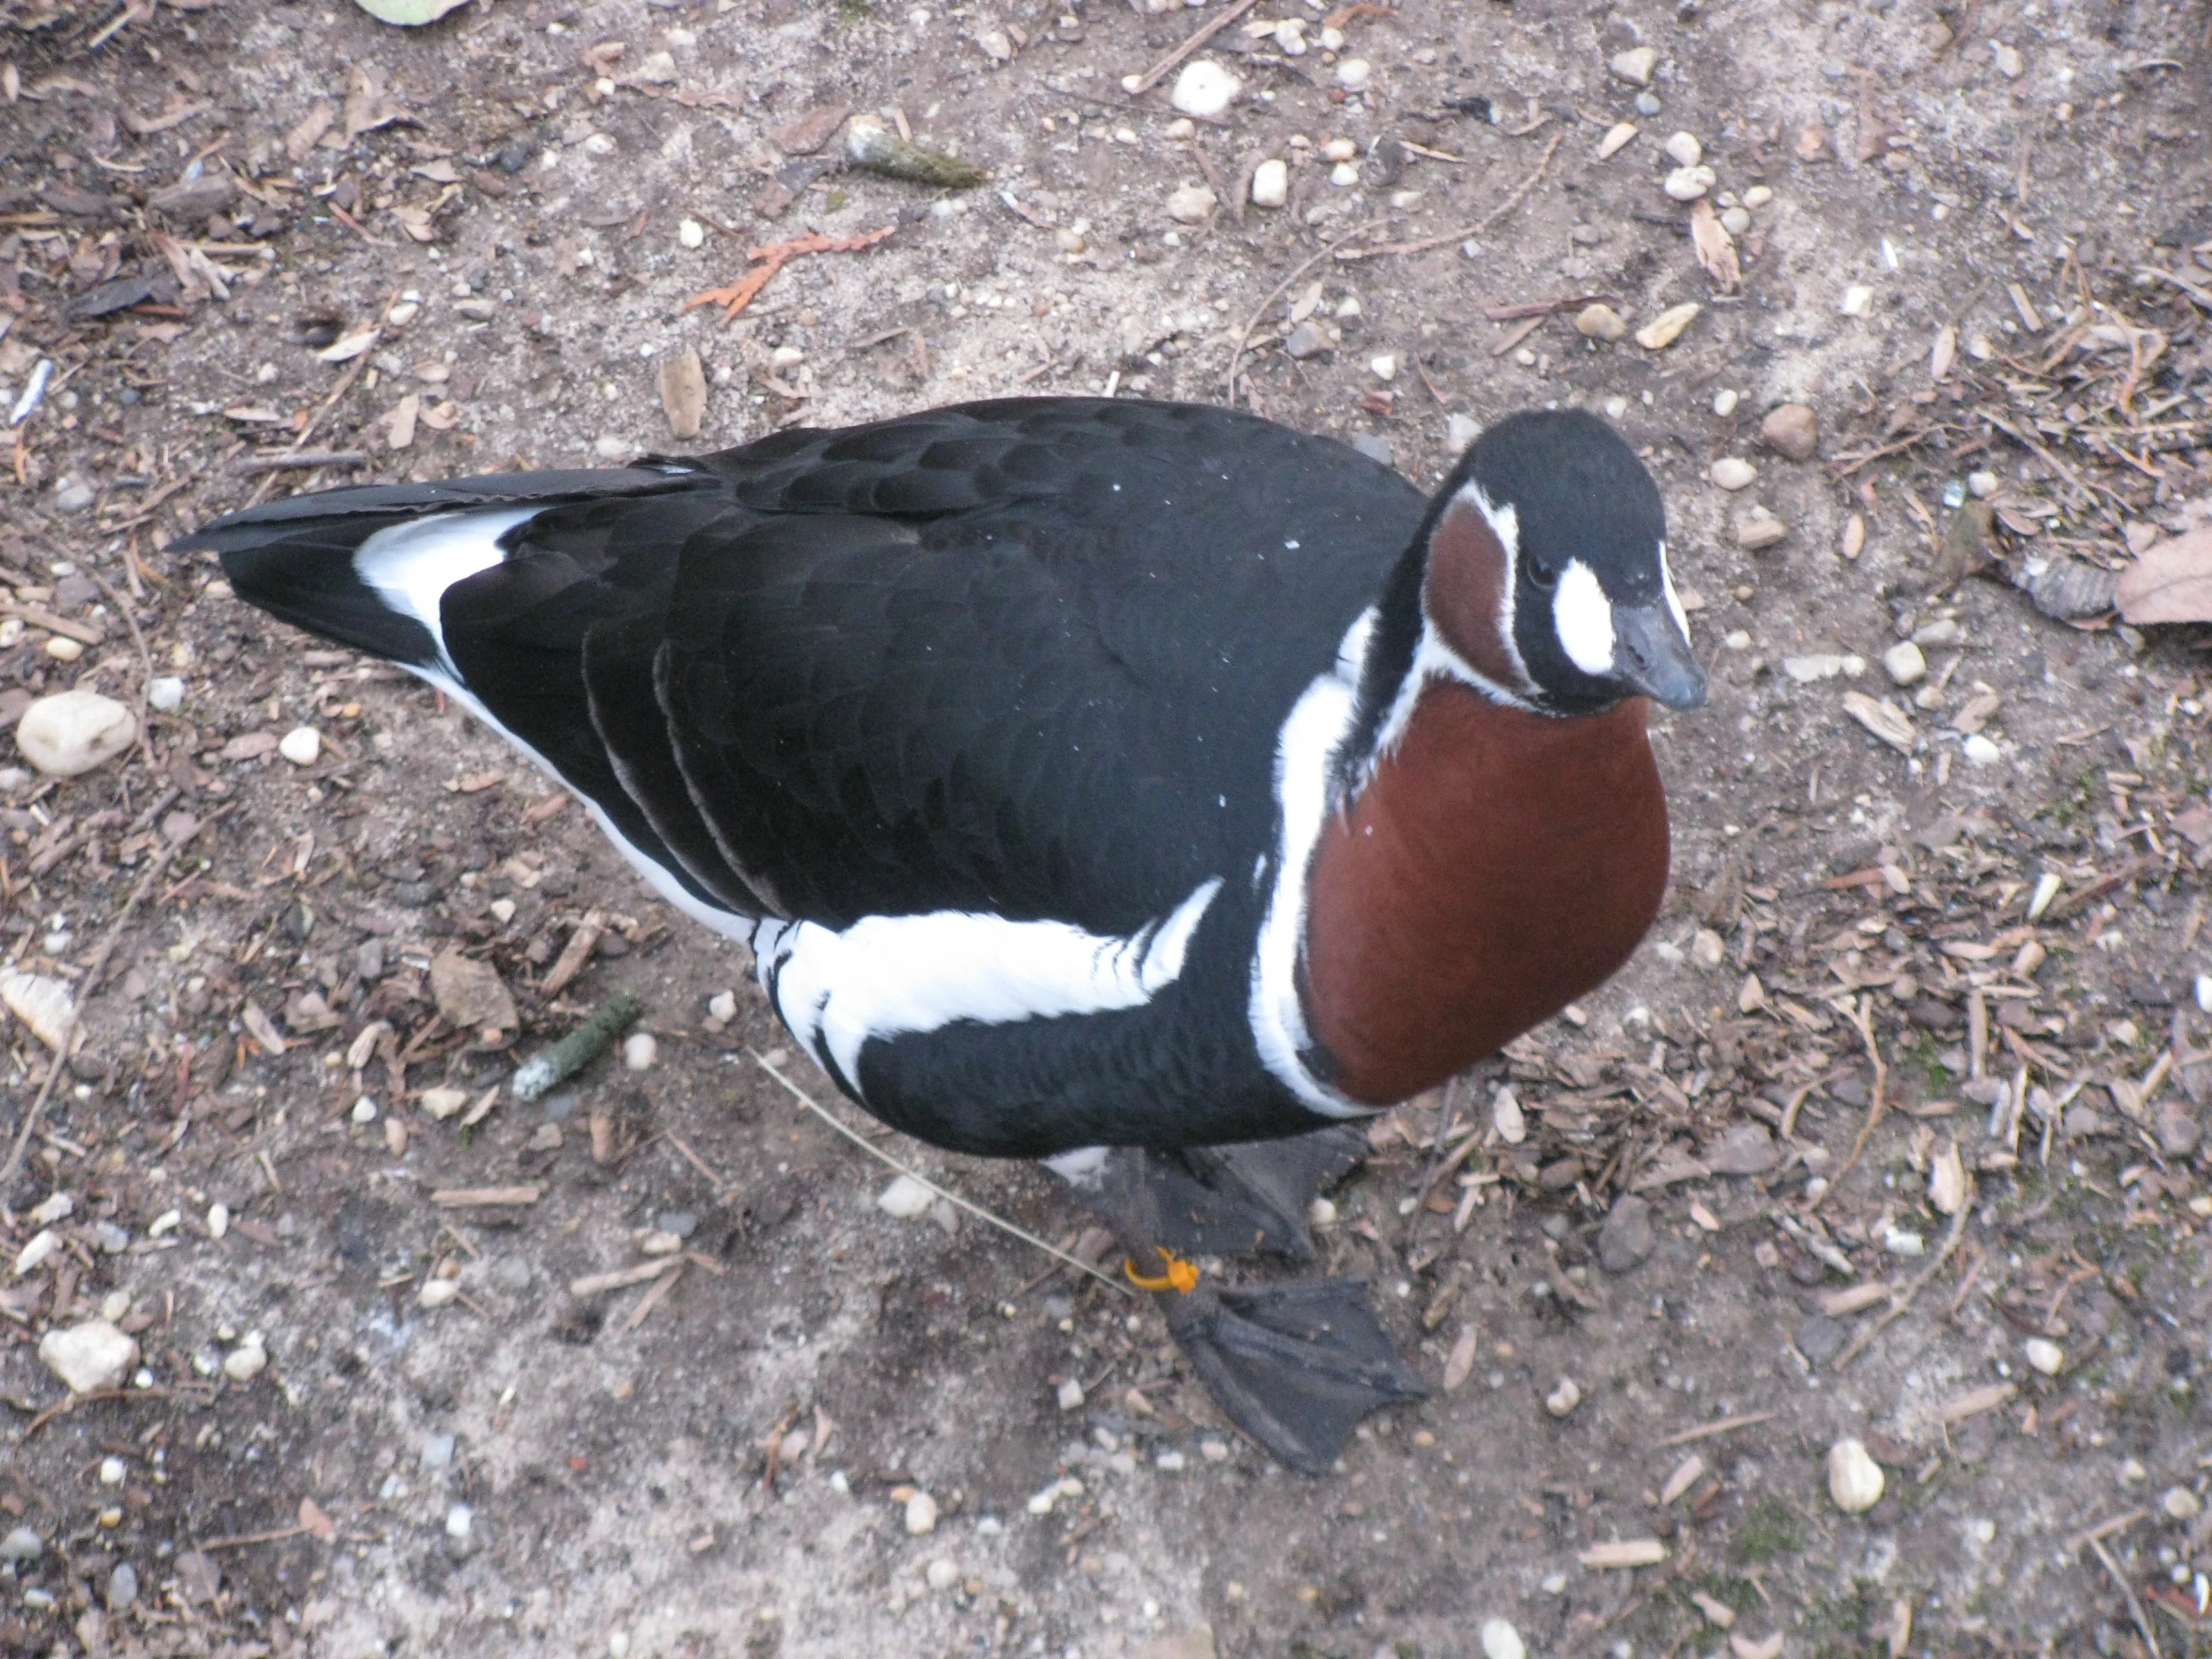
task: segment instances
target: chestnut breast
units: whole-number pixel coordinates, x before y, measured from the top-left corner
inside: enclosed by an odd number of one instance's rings
[[[1606,979],[1629,956],[1657,913],[1668,873],[1669,839],[1663,792],[1645,731],[1645,700],[1635,697],[1600,715],[1558,720],[1501,706],[1454,682],[1433,679],[1421,693],[1398,744],[1349,810],[1332,817],[1314,856],[1304,966],[1311,1028],[1334,1062],[1333,1082],[1356,1100],[1381,1105],[1402,1100],[1456,1074]]]

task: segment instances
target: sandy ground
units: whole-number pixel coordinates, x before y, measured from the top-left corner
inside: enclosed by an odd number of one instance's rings
[[[82,1035],[1,1211],[0,1374],[0,1652],[309,1654],[1428,1656],[1538,1654],[2192,1653],[2211,1544],[2201,1113],[2212,1084],[2200,860],[2211,840],[2200,630],[2054,622],[2005,578],[2046,566],[2084,582],[2212,516],[2212,151],[2203,9],[2106,0],[1594,6],[1413,0],[1326,21],[1302,0],[1260,0],[1199,52],[1241,83],[1225,115],[1178,126],[1170,88],[1122,89],[1227,7],[488,3],[407,32],[319,3],[66,11],[9,3],[0,40],[0,407],[25,406],[0,494],[0,718],[78,683],[138,704],[151,676],[184,682],[139,749],[73,782],[0,773],[10,969],[88,992]],[[901,1222],[874,1205],[891,1174],[807,1111],[768,1068],[862,1127],[771,1025],[743,957],[657,903],[548,785],[430,693],[247,613],[177,535],[275,489],[688,451],[980,395],[1085,391],[1215,400],[1238,398],[1287,423],[1361,440],[1429,483],[1479,420],[1536,401],[1605,408],[1661,478],[1714,700],[1654,729],[1676,810],[1676,888],[1648,946],[1613,985],[1447,1092],[1388,1117],[1319,1236],[1327,1269],[1366,1275],[1431,1397],[1371,1423],[1330,1478],[1285,1475],[1222,1426],[1147,1313],[949,1207]],[[539,1105],[485,1092],[621,987],[642,998],[654,1065],[601,1064]],[[1043,1174],[873,1143],[1053,1243],[1095,1244]],[[990,169],[986,188],[950,193],[838,166],[844,107]],[[874,247],[794,259],[734,324],[686,298],[739,276],[753,247],[894,229]],[[118,1388],[73,1399],[38,1347],[102,1317],[138,1343]],[[458,958],[495,971],[521,1032],[487,1044],[455,999]],[[50,1058],[11,1020],[0,1121],[12,1138]],[[1886,1489],[1856,1515],[1831,1497],[1830,1446],[1863,1442]],[[1669,345],[1576,331],[1596,298],[1638,331],[1678,303],[1702,307]],[[1761,435],[1780,403],[1814,411],[1818,454],[1794,461]],[[700,435],[674,437],[661,390],[697,353]],[[1266,160],[1288,162],[1286,207],[1233,207]],[[1705,177],[1708,272],[1669,174]],[[574,1282],[654,1261],[680,1235],[679,1268],[597,1293]],[[1884,654],[1911,639],[1926,676],[1900,686]],[[299,725],[322,739],[307,766],[274,752]]]

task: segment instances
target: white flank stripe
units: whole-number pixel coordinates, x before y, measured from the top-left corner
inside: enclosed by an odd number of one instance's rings
[[[1349,638],[1337,672],[1316,677],[1296,704],[1278,736],[1276,789],[1281,819],[1274,888],[1258,936],[1250,972],[1249,1019],[1262,1063],[1310,1109],[1331,1117],[1361,1116],[1372,1111],[1315,1077],[1303,1058],[1313,1044],[1298,986],[1298,965],[1305,941],[1307,892],[1315,848],[1329,813],[1336,758],[1354,724],[1360,663],[1344,664],[1351,642]],[[1354,629],[1370,625],[1365,617]]]
[[[1098,935],[1058,921],[1015,921],[987,914],[952,911],[865,917],[840,931],[817,923],[763,920],[752,933],[761,980],[790,1030],[856,1089],[860,1051],[869,1040],[936,1030],[960,1020],[995,1025],[1031,1019],[1141,1006],[1179,978],[1190,939],[1223,883],[1217,876],[1200,885],[1169,916],[1128,938]]]
[[[484,511],[453,511],[420,518],[371,534],[354,553],[354,572],[396,612],[414,618],[431,633],[449,675],[458,678],[445,647],[440,606],[444,592],[452,585],[504,561],[499,539],[511,528],[530,519],[544,509],[532,507]]]

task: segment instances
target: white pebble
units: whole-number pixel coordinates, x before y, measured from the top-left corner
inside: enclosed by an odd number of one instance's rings
[[[1524,1642],[1513,1624],[1502,1618],[1490,1618],[1481,1625],[1479,1637],[1484,1659],[1525,1659],[1526,1651]]]
[[[74,1393],[86,1393],[118,1384],[138,1358],[138,1344],[109,1321],[96,1319],[73,1327],[49,1331],[39,1344],[38,1357]]]
[[[253,1381],[267,1368],[268,1356],[265,1348],[260,1342],[250,1342],[234,1350],[224,1358],[223,1369],[227,1377],[236,1382],[245,1382]]]
[[[1079,1409],[1085,1401],[1085,1394],[1081,1383],[1077,1379],[1069,1378],[1060,1382],[1056,1390],[1056,1398],[1059,1409],[1066,1411]]]
[[[1470,415],[1454,412],[1446,417],[1446,445],[1455,453],[1462,452],[1475,441],[1481,430],[1480,423]]]
[[[1743,193],[1742,202],[1744,207],[1755,212],[1773,202],[1774,194],[1770,187],[1763,185],[1755,185]]]
[[[657,1063],[658,1053],[657,1039],[649,1032],[634,1032],[625,1038],[622,1049],[623,1063],[628,1070],[641,1072],[651,1069]]]
[[[1334,1201],[1324,1196],[1317,1195],[1309,1202],[1309,1222],[1316,1229],[1325,1229],[1335,1224],[1339,1217],[1339,1209]]]
[[[1696,136],[1686,131],[1678,131],[1668,138],[1663,147],[1665,152],[1679,167],[1694,168],[1702,162],[1702,146]]]
[[[2178,1485],[2168,1489],[2161,1497],[2161,1507],[2168,1516],[2177,1520],[2193,1520],[2203,1512],[2204,1506],[2202,1498],[2190,1488]]]
[[[1251,201],[1254,206],[1270,209],[1281,209],[1288,201],[1288,164],[1283,159],[1269,159],[1259,164],[1255,171],[1251,186]]]
[[[1336,74],[1339,85],[1347,92],[1356,93],[1363,91],[1370,85],[1372,78],[1372,65],[1365,58],[1351,57],[1340,61],[1337,67]]]
[[[1338,188],[1349,188],[1360,183],[1360,174],[1358,168],[1350,162],[1343,162],[1333,167],[1330,177],[1332,185]]]
[[[1749,231],[1752,223],[1751,213],[1739,206],[1725,209],[1719,217],[1721,226],[1732,236],[1741,237]]]
[[[1882,1497],[1886,1482],[1883,1470],[1858,1438],[1846,1438],[1835,1443],[1829,1452],[1828,1465],[1830,1493],[1836,1505],[1847,1513],[1858,1514],[1871,1509]]]
[[[1323,157],[1334,163],[1354,161],[1359,153],[1357,142],[1348,137],[1339,136],[1326,141],[1322,148]]]
[[[319,733],[311,727],[301,726],[288,731],[278,743],[278,754],[286,761],[295,766],[302,767],[312,766],[319,759],[321,740]]]
[[[471,1508],[466,1503],[455,1503],[449,1508],[445,1521],[445,1531],[448,1537],[458,1540],[465,1540],[471,1533],[473,1516]]]
[[[1204,185],[1186,185],[1175,190],[1168,198],[1167,215],[1178,224],[1195,225],[1205,222],[1215,208],[1217,200],[1211,188]]]
[[[726,1022],[736,1017],[737,1009],[737,1000],[733,992],[723,991],[715,994],[709,999],[708,1010],[710,1015]]]
[[[450,1279],[432,1278],[423,1284],[417,1296],[418,1305],[426,1309],[435,1309],[451,1305],[459,1297],[459,1288],[456,1281]]]
[[[2001,481],[1995,472],[1987,470],[1976,470],[1968,474],[1966,482],[1970,493],[1977,499],[1987,499],[1997,492]]]
[[[1608,68],[1617,79],[1642,87],[1648,87],[1652,81],[1658,58],[1658,50],[1649,46],[1639,46],[1616,53],[1609,59]]]
[[[371,1097],[362,1094],[354,1103],[350,1111],[350,1120],[357,1125],[365,1125],[374,1121],[378,1115],[376,1105]]]
[[[1572,1412],[1581,1401],[1581,1391],[1577,1383],[1570,1378],[1561,1378],[1552,1392],[1545,1397],[1544,1403],[1547,1410],[1556,1417],[1562,1417]]]
[[[1757,473],[1752,463],[1738,456],[1723,456],[1711,464],[1708,475],[1711,481],[1720,488],[1733,492],[1746,488],[1756,479]]]
[[[1599,160],[1606,160],[1623,148],[1636,136],[1638,129],[1634,123],[1620,122],[1610,127],[1599,143],[1596,154]]]
[[[2043,1338],[2028,1338],[2023,1345],[2024,1356],[2029,1366],[2041,1375],[2053,1377],[2059,1374],[2065,1363],[2064,1352],[2058,1344]]]
[[[681,246],[688,250],[696,250],[702,248],[706,239],[704,227],[698,222],[689,218],[680,219],[678,230],[678,239]]]
[[[150,708],[161,713],[173,713],[182,706],[186,690],[186,682],[179,676],[161,676],[150,681],[148,687],[148,703]]]
[[[211,1205],[206,1217],[206,1225],[212,1238],[220,1240],[226,1236],[230,1225],[231,1213],[228,1205],[219,1201]]]
[[[1296,57],[1305,55],[1309,49],[1304,32],[1306,26],[1303,19],[1292,18],[1277,23],[1273,34],[1278,47],[1286,56]]]
[[[1893,683],[1901,687],[1913,685],[1924,679],[1927,673],[1926,655],[1918,645],[1909,640],[1900,642],[1887,650],[1883,656],[1883,664]]]
[[[1218,62],[1202,58],[1189,63],[1177,77],[1170,99],[1172,106],[1183,114],[1201,119],[1217,119],[1224,115],[1241,91],[1241,84],[1236,76]]]
[[[74,777],[93,770],[128,750],[138,737],[138,722],[131,710],[118,701],[88,690],[73,690],[38,699],[26,709],[16,727],[16,747],[32,766],[49,777]]]
[[[1695,201],[1705,196],[1707,192],[1717,181],[1717,176],[1711,168],[1700,165],[1680,167],[1670,172],[1663,182],[1663,191],[1671,199],[1683,202]]]
[[[899,1175],[875,1199],[876,1206],[895,1219],[905,1220],[916,1219],[928,1213],[936,1199],[930,1189],[911,1176]]]
[[[1853,284],[1846,287],[1839,305],[1840,313],[1849,316],[1863,317],[1871,314],[1874,307],[1874,291],[1872,287],[1862,284]]]
[[[904,1513],[904,1527],[910,1535],[923,1535],[933,1531],[938,1521],[938,1505],[928,1492],[916,1492],[906,1503]]]
[[[1712,404],[1713,411],[1716,415],[1724,418],[1733,415],[1740,402],[1740,394],[1732,388],[1723,388],[1715,394]]]
[[[1961,751],[1968,764],[1978,768],[1997,764],[2002,758],[2002,752],[1998,745],[1985,736],[1978,733],[1966,737],[1961,746]]]
[[[959,1568],[952,1561],[942,1558],[930,1560],[925,1570],[925,1580],[931,1590],[939,1592],[950,1590],[960,1582]]]
[[[98,1473],[99,1482],[104,1485],[120,1485],[126,1477],[126,1466],[120,1457],[109,1456],[101,1462]]]
[[[1370,367],[1377,377],[1386,382],[1394,379],[1398,370],[1398,359],[1396,354],[1384,352],[1371,359]]]

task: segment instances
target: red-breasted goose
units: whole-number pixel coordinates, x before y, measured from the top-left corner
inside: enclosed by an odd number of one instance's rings
[[[1196,1291],[1174,1252],[1263,1248],[1304,1260],[1307,1199],[1357,1157],[1356,1120],[1450,1077],[1611,975],[1657,913],[1668,866],[1667,811],[1645,731],[1645,699],[1693,707],[1705,690],[1670,579],[1660,494],[1623,439],[1584,411],[1525,411],[1486,429],[1432,498],[1344,444],[1219,407],[1044,397],[969,404],[836,431],[791,430],[709,457],[325,491],[250,509],[201,530],[241,597],[312,633],[393,660],[445,690],[568,785],[665,898],[756,950],[760,983],[791,1030],[846,1094],[893,1127],[957,1152],[1047,1158],[1117,1230],[1197,1369],[1233,1417],[1284,1461],[1324,1468],[1365,1411],[1418,1391],[1351,1280]]]

